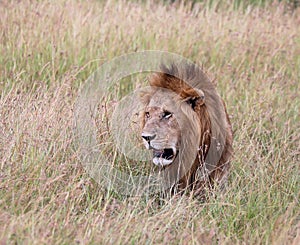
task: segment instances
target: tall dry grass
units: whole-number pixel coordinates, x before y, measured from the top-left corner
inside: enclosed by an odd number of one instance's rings
[[[300,102],[299,94],[300,84],[300,13],[297,9],[292,12],[283,4],[269,4],[266,8],[250,7],[243,10],[228,9],[202,4],[195,5],[193,9],[182,4],[163,4],[147,1],[142,4],[123,1],[110,1],[106,2],[58,0],[49,2],[35,1],[0,1],[0,208],[0,238],[3,243],[57,244],[80,243],[117,243],[122,244],[159,243],[208,244],[212,243],[281,244],[298,244],[300,240],[299,206]],[[226,102],[233,124],[235,135],[234,143],[235,155],[227,191],[203,203],[189,197],[157,200],[153,199],[115,197],[96,184],[82,168],[76,150],[72,144],[73,108],[79,88],[93,71],[101,64],[118,55],[146,49],[165,50],[180,54],[202,65],[214,81],[219,92]]]

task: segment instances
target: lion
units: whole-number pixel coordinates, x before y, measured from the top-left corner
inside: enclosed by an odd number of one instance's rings
[[[216,186],[223,187],[226,182],[230,167],[230,163],[233,153],[232,142],[233,144],[233,135],[231,123],[226,109],[225,104],[216,91],[214,86],[200,68],[193,64],[173,64],[168,67],[163,65],[160,72],[154,73],[149,79],[150,89],[141,93],[141,100],[144,108],[141,119],[141,135],[144,146],[153,153],[152,163],[163,171],[172,172],[171,177],[175,175],[175,180],[170,189],[174,192],[186,190],[192,190],[195,195],[199,194],[203,195]]]

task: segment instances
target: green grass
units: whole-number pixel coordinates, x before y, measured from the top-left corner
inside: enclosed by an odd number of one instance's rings
[[[83,1],[58,0],[33,2],[27,1],[0,1],[0,241],[4,243],[53,244],[85,243],[150,244],[154,243],[165,244],[298,244],[300,240],[299,170],[300,154],[300,115],[300,28],[299,9],[293,9],[285,2],[280,4],[265,2],[266,6],[254,5],[246,9],[221,7],[216,0],[216,7],[210,8],[207,3],[202,3],[190,9],[190,5],[143,2],[110,1],[106,4],[99,1]],[[115,195],[96,183],[81,166],[77,150],[73,144],[73,108],[80,88],[91,73],[102,64],[119,55],[148,49],[163,50],[178,53],[200,64],[215,82],[217,89],[226,103],[234,129],[234,157],[228,187],[225,193],[219,193],[204,204],[188,196],[164,199],[156,197],[142,198],[126,198]],[[239,1],[230,1],[231,6]],[[118,89],[126,91],[126,86]]]

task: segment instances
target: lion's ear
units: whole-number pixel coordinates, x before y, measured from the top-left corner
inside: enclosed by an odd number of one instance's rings
[[[205,99],[204,92],[200,89],[192,89],[194,90],[192,95],[188,97],[185,98],[185,100],[194,110],[197,106],[201,106],[205,104]]]

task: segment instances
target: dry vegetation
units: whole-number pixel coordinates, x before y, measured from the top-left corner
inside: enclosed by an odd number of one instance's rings
[[[105,4],[100,1],[81,1],[64,0],[36,1],[0,1],[0,243],[54,244],[85,243],[149,244],[154,243],[211,244],[237,243],[246,244],[300,244],[299,172],[300,148],[300,115],[300,10],[290,11],[287,5],[271,4],[266,7],[249,7],[239,11],[229,6],[196,4],[191,11],[189,6],[154,3],[147,1],[142,4],[119,1],[109,1]],[[187,197],[157,201],[153,199],[114,197],[98,186],[82,168],[72,141],[73,107],[79,88],[93,71],[104,62],[118,55],[146,49],[164,50],[178,53],[202,65],[215,81],[219,92],[226,101],[235,132],[235,156],[227,192],[213,197],[206,204]]]

